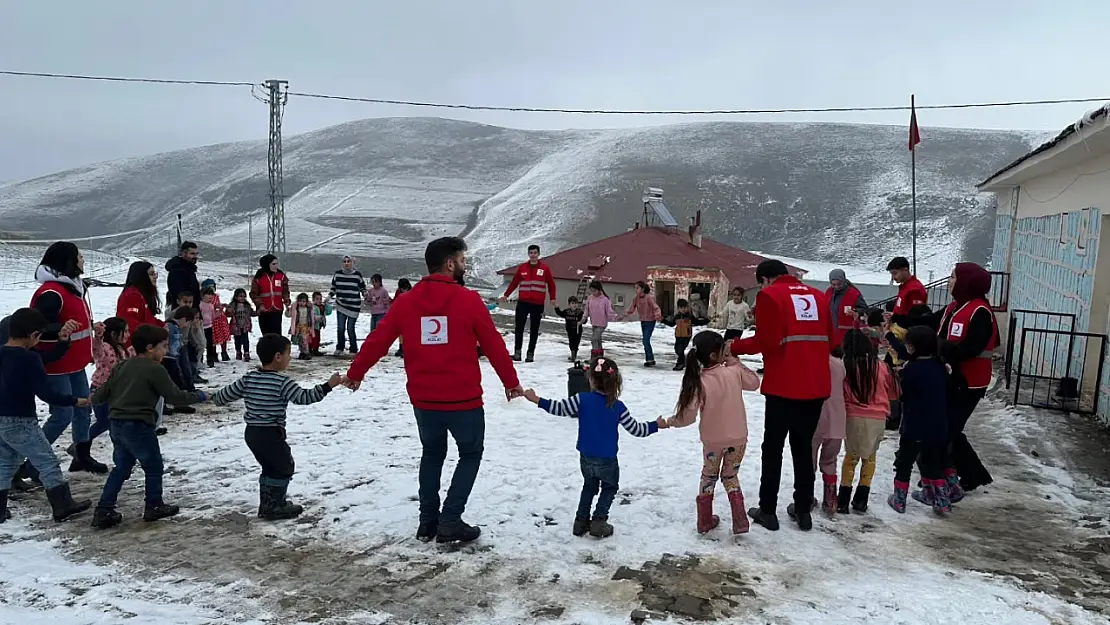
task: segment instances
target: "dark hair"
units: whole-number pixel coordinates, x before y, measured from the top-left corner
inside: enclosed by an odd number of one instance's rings
[[[685,369],[681,384],[681,389],[676,409],[677,415],[696,403],[699,407],[704,404],[704,389],[700,378],[702,369],[718,363],[712,362],[713,356],[721,352],[725,345],[725,341],[722,335],[712,330],[704,330],[693,337],[691,349],[687,352]]]
[[[876,309],[872,309],[868,311],[866,320],[868,327],[877,327],[882,325],[885,321],[882,310]]]
[[[123,335],[128,331],[128,326],[127,321],[119,317],[111,317],[103,321],[104,330],[103,335],[103,342],[109,345],[120,359],[125,358],[126,354],[123,344]]]
[[[877,349],[870,339],[861,331],[853,329],[846,334],[842,343],[847,383],[856,400],[862,403],[868,403],[873,399],[877,389],[879,364]]]
[[[134,288],[141,293],[151,313],[157,315],[160,311],[160,300],[156,286],[150,279],[149,272],[154,266],[150,263],[142,260],[131,263],[124,284],[124,288]]]
[[[267,254],[260,257],[259,262],[260,267],[256,272],[254,277],[256,280],[261,278],[266,275],[270,275],[269,265],[278,258],[272,254]]]
[[[907,258],[899,256],[892,259],[888,264],[886,269],[887,271],[902,270],[909,270],[911,266],[909,261]]]
[[[13,339],[26,339],[31,338],[31,335],[37,332],[41,333],[48,325],[48,321],[40,310],[30,308],[19,308],[9,318],[9,336]]]
[[[206,295],[213,295],[213,297],[216,293],[215,289],[211,287],[206,287],[201,290],[201,295],[202,297]]]
[[[533,251],[540,252],[540,248],[537,244],[533,244],[528,246],[527,251],[529,252]]]
[[[234,301],[241,295],[245,297],[247,296],[246,290],[242,288],[237,288],[233,293],[232,300]]]
[[[738,287],[734,287],[731,291],[732,294],[739,293],[742,297],[745,293],[745,290],[741,287],[737,286]]]
[[[425,260],[428,271],[431,274],[437,273],[441,271],[449,260],[458,254],[467,250],[466,242],[461,237],[443,237],[432,241],[427,245],[425,253]]]
[[[591,359],[587,367],[587,376],[590,381],[592,389],[605,395],[607,400],[607,406],[611,407],[620,396],[622,388],[622,378],[616,362],[605,356],[598,356]]]
[[[601,282],[595,279],[590,281],[588,285],[588,289],[596,290],[603,294],[607,296],[607,295]]]
[[[676,307],[678,308],[689,307],[689,303],[687,299],[683,298],[679,298],[676,302]]]
[[[406,278],[400,278],[398,281],[398,291],[404,290],[407,291],[412,289],[411,282]]]
[[[156,326],[148,324],[143,324],[138,326],[132,335],[131,340],[132,346],[137,354],[143,354],[147,352],[152,348],[163,342],[168,341],[169,337],[169,333],[166,329]]]
[[[302,301],[307,302],[311,301],[307,293],[302,293],[298,294],[296,298],[296,302],[301,302]]]
[[[644,294],[651,294],[651,288],[649,284],[644,281],[639,281],[635,283],[635,286],[640,288]]]
[[[843,359],[844,355],[844,350],[842,346],[838,345],[831,350],[831,356],[839,359]]]
[[[78,268],[78,259],[80,252],[75,244],[65,241],[59,241],[50,245],[45,252],[40,264],[49,268],[61,275],[75,280],[81,275],[82,270]]]
[[[193,298],[195,301],[195,296],[192,292],[188,291],[183,291],[177,294],[177,301],[180,302],[184,298]]]
[[[312,298],[314,299],[318,296],[322,298],[323,297],[322,293],[318,291],[314,291],[312,294]]]
[[[913,348],[913,352],[910,356],[911,359],[928,358],[936,356],[938,351],[938,340],[936,332],[932,328],[922,325],[911,327],[907,332],[904,341],[906,345]]]
[[[896,305],[896,301],[892,300],[885,303],[884,308],[884,312],[893,312]]]
[[[908,312],[908,315],[912,317],[922,317],[930,315],[932,312],[929,306],[922,304],[918,304],[911,307]]]
[[[185,241],[180,244],[179,253],[185,252],[191,250],[198,249],[197,243],[190,241]]]
[[[260,363],[264,366],[272,364],[275,357],[291,349],[291,341],[283,335],[270,333],[272,334],[266,334],[259,339],[256,346],[256,355],[258,356]]]
[[[573,303],[579,303],[578,297],[574,296],[569,296],[568,299],[568,304]]]
[[[381,274],[377,273],[376,273],[371,276],[371,282],[379,282],[379,283],[383,281],[383,278]]]
[[[782,261],[775,259],[768,259],[760,262],[756,269],[756,277],[757,281],[774,279],[788,274],[789,272],[786,266]]]
[[[192,307],[180,306],[173,312],[173,320],[181,319],[187,321],[191,321],[195,319],[196,313]]]

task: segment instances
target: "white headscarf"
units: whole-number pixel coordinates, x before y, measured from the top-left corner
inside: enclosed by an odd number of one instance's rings
[[[39,265],[35,273],[35,280],[41,284],[49,282],[58,282],[73,287],[80,295],[84,296],[85,288],[84,282],[79,279],[74,279],[64,275],[49,267],[44,265]]]

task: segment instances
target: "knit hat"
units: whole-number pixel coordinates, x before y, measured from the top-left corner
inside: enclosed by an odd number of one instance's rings
[[[213,279],[209,278],[204,280],[201,284],[201,288],[210,288],[208,287],[214,288],[217,286],[217,282]]]

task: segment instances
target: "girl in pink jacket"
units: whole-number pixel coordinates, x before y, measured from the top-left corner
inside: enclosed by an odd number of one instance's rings
[[[732,512],[732,532],[737,535],[750,530],[738,473],[746,448],[748,434],[743,392],[759,390],[760,378],[727,352],[727,344],[721,335],[713,331],[703,331],[693,338],[693,346],[688,353],[676,414],[663,422],[663,427],[684,427],[692,424],[700,412],[700,436],[703,446],[703,464],[699,494],[696,498],[697,531],[704,534],[719,526],[719,517],[713,514],[713,499],[716,482],[720,480],[726,491]]]
[[[590,294],[586,301],[584,318],[589,320],[592,329],[591,336],[591,357],[597,357],[604,354],[603,345],[603,335],[609,322],[616,321],[618,317],[600,281],[594,280],[589,283]]]
[[[890,401],[899,397],[899,391],[896,382],[888,367],[878,359],[878,350],[867,335],[858,330],[850,330],[843,340],[845,376],[843,386],[846,414],[845,458],[843,462],[837,509],[838,513],[848,513],[849,498],[853,511],[866,512],[871,482],[875,472],[877,451],[885,433],[886,421],[890,414]],[[854,498],[852,492],[856,467],[862,461],[860,479]]]
[[[845,367],[842,360],[843,350],[838,346],[829,358],[832,385],[831,396],[824,402],[818,425],[812,442],[814,466],[820,468],[823,484],[823,495],[822,506],[827,514],[832,515],[837,512],[837,461],[846,433],[846,410],[844,394]]]

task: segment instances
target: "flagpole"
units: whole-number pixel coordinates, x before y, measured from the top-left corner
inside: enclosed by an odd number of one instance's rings
[[[912,218],[912,230],[911,237],[913,274],[917,276],[916,253],[916,152],[915,145],[911,145],[911,196]],[[911,93],[911,116],[915,114],[915,96]]]

